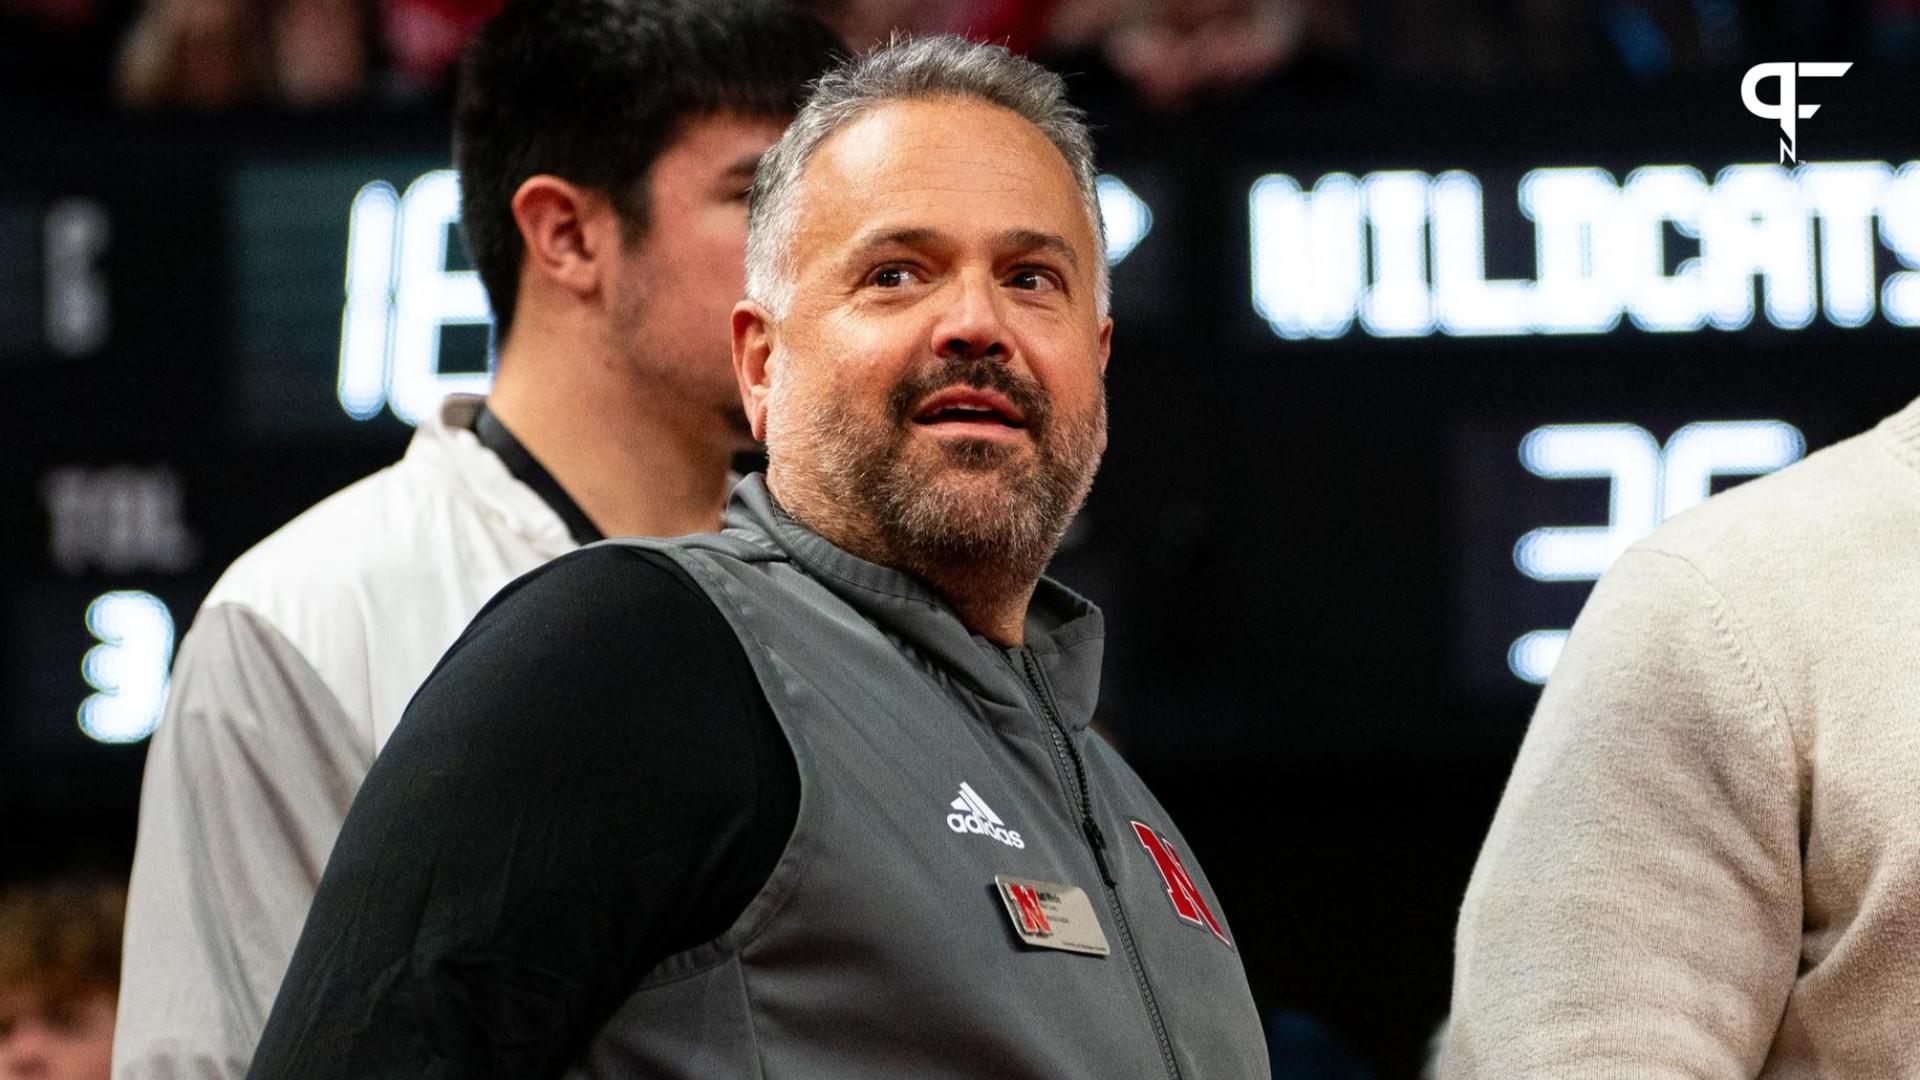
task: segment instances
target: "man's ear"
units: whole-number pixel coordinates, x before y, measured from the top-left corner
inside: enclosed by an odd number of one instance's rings
[[[1111,341],[1114,324],[1112,317],[1108,316],[1102,320],[1099,333],[1099,365],[1103,376],[1106,371],[1110,357]]]
[[[766,435],[767,402],[771,391],[771,358],[777,346],[777,325],[768,311],[754,300],[743,300],[735,305],[731,315],[731,334],[733,363],[743,407],[755,439],[764,442]]]
[[[536,276],[584,299],[600,288],[609,254],[609,244],[618,244],[618,219],[606,195],[576,186],[556,176],[542,174],[531,177],[522,183],[509,204],[526,249],[522,275]]]

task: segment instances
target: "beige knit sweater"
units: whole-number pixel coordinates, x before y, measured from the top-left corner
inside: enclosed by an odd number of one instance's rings
[[[1685,513],[1625,554],[1596,588],[1543,695],[1469,887],[1458,927],[1453,1010],[1439,1071],[1442,1078],[1920,1078],[1920,401],[1874,429]]]

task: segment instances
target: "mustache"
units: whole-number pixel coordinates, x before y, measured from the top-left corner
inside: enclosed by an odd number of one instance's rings
[[[1037,437],[1049,431],[1052,417],[1050,395],[1032,378],[1015,373],[1001,361],[993,358],[948,357],[936,360],[903,378],[892,391],[889,400],[890,415],[896,425],[905,425],[919,403],[937,392],[956,385],[978,390],[991,390],[1003,395],[1019,409],[1027,426]]]

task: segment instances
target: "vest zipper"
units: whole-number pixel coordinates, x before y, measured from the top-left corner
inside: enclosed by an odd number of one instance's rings
[[[1055,707],[1030,650],[1021,646],[1018,651],[1027,685],[1047,725],[1058,769],[1063,760],[1070,768],[1078,786],[1078,804],[1074,805],[1071,791],[1069,797],[1070,808],[1079,812],[1081,830],[1099,869],[1110,911],[1148,1013],[1168,1076],[1174,1080],[1181,1080],[1165,1023],[1143,965],[1106,856],[1107,841],[1092,813],[1088,778],[1083,757],[1072,741]]]

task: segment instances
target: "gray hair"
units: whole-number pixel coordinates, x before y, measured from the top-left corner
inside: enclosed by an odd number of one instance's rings
[[[746,295],[783,318],[793,298],[796,261],[794,243],[801,174],[824,141],[877,107],[891,102],[949,98],[972,98],[1010,110],[1033,124],[1061,153],[1075,178],[1100,250],[1094,254],[1097,310],[1103,316],[1108,312],[1110,288],[1091,139],[1082,111],[1068,102],[1063,80],[1056,74],[997,45],[979,44],[951,35],[898,39],[844,63],[821,77],[790,127],[760,160],[749,195]]]

